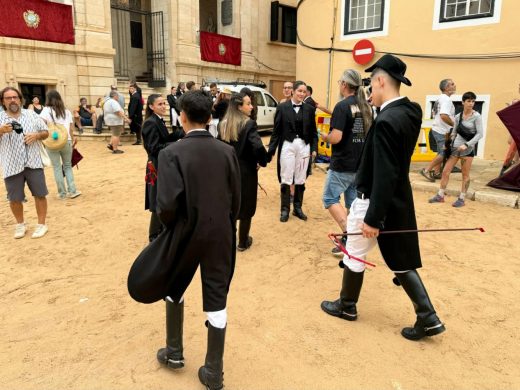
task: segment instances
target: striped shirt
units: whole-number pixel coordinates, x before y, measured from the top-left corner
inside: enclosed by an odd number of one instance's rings
[[[38,141],[28,145],[25,144],[24,139],[25,134],[47,131],[47,127],[44,121],[34,112],[30,110],[21,109],[20,117],[16,118],[9,117],[5,111],[0,112],[0,125],[16,121],[22,125],[23,133],[19,134],[14,131],[4,134],[0,137],[0,164],[2,168],[4,179],[23,172],[25,168],[29,168],[34,169],[43,168]]]

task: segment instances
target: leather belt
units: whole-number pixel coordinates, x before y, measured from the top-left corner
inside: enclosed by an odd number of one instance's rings
[[[363,193],[359,191],[356,191],[357,195],[357,198],[362,199],[369,199],[369,195]]]

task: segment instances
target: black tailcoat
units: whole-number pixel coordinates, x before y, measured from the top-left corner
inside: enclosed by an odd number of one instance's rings
[[[240,175],[237,157],[233,148],[217,140],[208,131],[194,131],[186,135],[183,139],[168,146],[159,153],[157,213],[162,222],[173,234],[169,258],[173,261],[167,285],[168,295],[177,301],[181,298],[200,264],[203,287],[203,301],[204,311],[219,311],[226,307],[227,294],[234,270],[236,250],[235,243],[235,225],[240,205]]]
[[[364,221],[368,225],[384,230],[392,230],[413,229],[417,228],[412,191],[409,179],[409,170],[411,158],[421,128],[422,118],[422,111],[419,105],[405,97],[389,104],[379,113],[367,135],[358,169],[356,182],[358,191],[363,193],[371,200]],[[379,235],[378,242],[383,257],[390,269],[395,271],[415,269],[421,267],[421,260],[417,233]]]
[[[152,162],[157,171],[158,165],[158,160],[159,152],[166,147],[169,143],[174,142],[183,137],[184,134],[182,130],[177,130],[170,134],[167,129],[163,121],[159,116],[153,114],[143,122],[142,134],[144,147],[148,154],[148,161]],[[147,183],[145,191],[145,208],[155,212],[156,207],[157,185],[157,181],[155,184]]]
[[[128,105],[128,116],[130,120],[131,118],[130,128],[133,133],[138,132],[143,123],[143,117],[142,113],[143,109],[142,99],[141,95],[137,92],[131,95],[129,104]]]
[[[267,165],[267,152],[258,133],[256,120],[248,120],[241,131],[237,142],[231,143],[235,150],[239,161],[241,178],[241,197],[240,210],[238,219],[252,218],[255,214],[257,202],[258,177],[257,164],[264,167]]]
[[[290,133],[295,133],[295,125],[296,115],[291,98],[289,100],[278,105],[275,113],[274,126],[268,149],[268,155],[273,156],[278,148],[277,161],[277,171],[279,183],[281,182],[280,171],[280,154],[284,141],[290,139]],[[315,108],[307,104],[302,103],[301,109],[303,113],[303,139],[306,144],[310,144],[310,152],[317,152],[318,140],[315,118]],[[310,169],[312,164],[308,164]]]
[[[167,96],[167,100],[169,104],[170,108],[170,123],[173,129],[177,127],[177,123],[173,123],[173,119],[171,113],[171,109],[175,110],[178,116],[180,114],[177,107],[177,101],[178,97],[179,96],[170,94],[168,95]]]

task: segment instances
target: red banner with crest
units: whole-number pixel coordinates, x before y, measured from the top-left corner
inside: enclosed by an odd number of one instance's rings
[[[0,8],[4,16],[0,23],[0,36],[54,42],[71,44],[75,44],[72,6],[41,0],[0,0]]]
[[[205,61],[236,65],[241,65],[241,39],[223,35],[200,31],[200,43],[201,59]]]

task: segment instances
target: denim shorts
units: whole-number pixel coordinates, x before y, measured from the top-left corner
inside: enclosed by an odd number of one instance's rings
[[[432,130],[432,133],[436,143],[437,151],[438,155],[440,156],[444,156],[445,144],[445,135]]]
[[[356,174],[352,172],[338,172],[329,168],[324,188],[323,199],[324,208],[328,209],[331,205],[340,203],[340,197],[342,193],[344,196],[345,207],[349,209],[356,198],[355,178]]]

